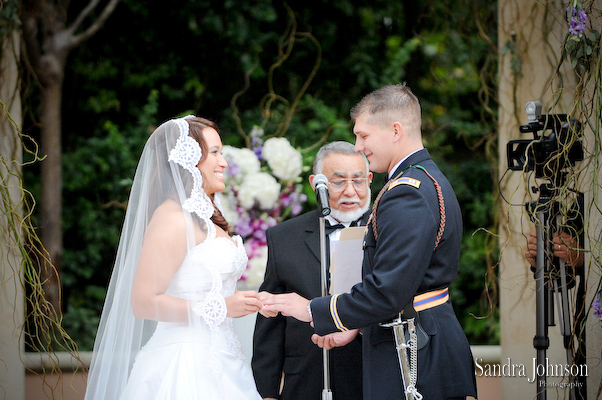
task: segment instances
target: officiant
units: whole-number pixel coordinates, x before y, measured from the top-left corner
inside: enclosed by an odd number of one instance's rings
[[[280,315],[274,318],[266,318],[258,314],[254,333],[252,366],[258,391],[264,399],[297,400],[320,400],[323,387],[323,367],[322,350],[310,341],[314,330],[308,324]],[[321,273],[319,215],[317,209],[276,225],[267,231],[268,257],[264,281],[259,290],[275,294],[293,292],[310,299],[321,296]],[[352,143],[338,141],[323,146],[316,155],[313,166],[313,174],[308,179],[313,186],[316,174],[324,174],[328,180],[330,215],[325,217],[325,230],[330,246],[339,239],[342,227],[366,225],[370,212],[370,184],[373,177],[364,154],[356,153]],[[332,349],[330,353],[330,382],[334,400],[360,400],[362,396],[362,362],[361,341],[359,337],[344,347]]]

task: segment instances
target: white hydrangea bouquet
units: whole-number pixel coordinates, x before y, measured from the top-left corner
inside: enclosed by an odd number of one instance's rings
[[[302,192],[301,175],[303,164],[301,155],[284,137],[275,137],[263,140],[264,130],[256,126],[251,133],[251,148],[237,148],[226,145],[223,149],[223,155],[229,165],[225,172],[226,189],[218,194],[224,216],[235,232],[243,238],[249,261],[247,268],[239,283],[239,288],[256,290],[263,281],[267,259],[266,230],[287,217],[299,214],[302,209],[302,204],[308,199]]]

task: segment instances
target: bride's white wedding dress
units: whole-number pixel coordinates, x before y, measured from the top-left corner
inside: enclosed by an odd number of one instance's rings
[[[233,240],[223,237],[209,238],[191,249],[173,279],[167,292],[171,296],[187,299],[195,311],[191,322],[181,323],[159,322],[152,336],[136,357],[130,377],[121,399],[222,400],[260,400],[249,364],[245,359],[241,346],[233,330],[232,318],[225,317],[225,304],[222,299],[235,293],[237,281],[244,271],[248,260],[241,238],[234,235]]]

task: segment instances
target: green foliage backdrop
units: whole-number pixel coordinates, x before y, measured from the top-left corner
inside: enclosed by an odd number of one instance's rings
[[[236,1],[179,1],[177,7],[165,7],[165,3],[134,0],[122,0],[104,29],[70,55],[64,89],[63,118],[64,181],[64,244],[63,271],[65,327],[83,349],[91,349],[118,241],[131,180],[142,148],[153,127],[174,116],[191,113],[215,120],[221,126],[226,144],[245,146],[245,134],[255,125],[263,125],[267,135],[285,135],[303,154],[308,167],[323,140],[353,140],[347,112],[366,93],[384,84],[406,82],[422,100],[425,144],[453,182],[464,213],[465,234],[460,275],[451,293],[457,312],[472,344],[498,343],[494,266],[498,256],[495,242],[484,230],[495,231],[496,167],[495,153],[496,97],[494,87],[497,61],[496,32],[496,1],[478,7],[468,0],[450,1],[316,1],[312,7],[294,1],[288,4],[278,0]],[[39,184],[36,166],[25,168],[26,185],[35,192]],[[25,130],[36,137],[36,110],[29,109]],[[33,84],[28,93],[30,101],[38,96],[38,88]],[[378,193],[380,179],[376,179],[373,193]],[[306,209],[314,207],[311,194]]]

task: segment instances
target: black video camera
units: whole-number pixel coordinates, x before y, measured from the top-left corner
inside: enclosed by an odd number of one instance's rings
[[[532,132],[534,138],[509,141],[507,145],[507,153],[508,169],[515,171],[529,171],[534,170],[536,178],[544,178],[553,179],[560,171],[575,165],[575,162],[584,160],[584,153],[582,143],[578,139],[581,134],[581,123],[575,119],[568,119],[566,114],[549,114],[541,115],[541,102],[531,101],[525,106],[529,124],[520,126],[520,133]],[[549,130],[551,131],[547,136],[543,133]],[[540,137],[538,131],[542,132]]]

